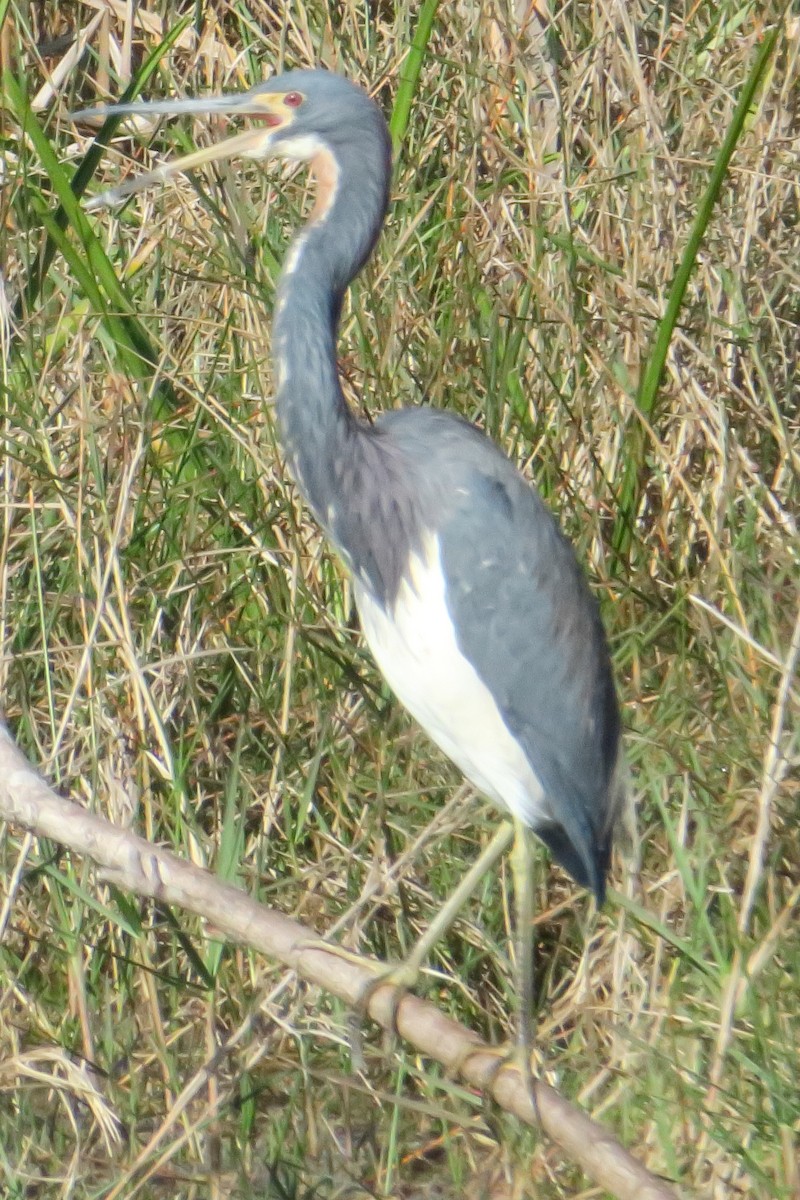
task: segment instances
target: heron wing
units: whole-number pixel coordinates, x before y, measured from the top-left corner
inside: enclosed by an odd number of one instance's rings
[[[486,461],[466,464],[458,489],[459,501],[439,532],[447,599],[460,649],[494,697],[505,724],[520,743],[546,795],[547,817],[536,814],[531,822],[556,857],[578,881],[589,886],[601,897],[609,857],[614,800],[612,783],[619,741],[619,720],[606,643],[597,608],[570,547],[539,497],[488,441]]]

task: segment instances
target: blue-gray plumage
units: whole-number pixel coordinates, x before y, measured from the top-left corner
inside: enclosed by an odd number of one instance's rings
[[[457,644],[491,694],[509,731],[519,742],[544,791],[544,799],[530,795],[517,813],[547,844],[556,859],[602,903],[617,801],[615,773],[619,748],[619,718],[604,635],[597,610],[570,547],[540,498],[490,440],[468,423],[443,411],[419,409],[386,414],[376,425],[405,463],[404,484],[412,489],[418,521],[423,528],[437,529],[449,613],[453,623]],[[380,545],[393,537],[394,514],[389,512],[384,525],[374,530]]]
[[[385,675],[404,703],[479,789],[511,812],[517,827],[534,829],[565,868],[602,901],[621,792],[618,770],[620,727],[609,656],[598,612],[571,549],[538,495],[496,446],[473,426],[451,413],[421,407],[384,414],[372,425],[355,418],[344,400],[337,369],[336,338],[344,291],[370,255],[385,218],[390,176],[390,142],[383,115],[363,90],[322,70],[286,73],[240,96],[111,107],[112,112],[221,112],[262,117],[266,124],[165,167],[100,199],[112,200],[180,170],[217,157],[273,155],[310,161],[318,181],[317,207],[287,256],[278,291],[273,328],[277,413],[288,463],[313,511],[351,570],[364,633]]]

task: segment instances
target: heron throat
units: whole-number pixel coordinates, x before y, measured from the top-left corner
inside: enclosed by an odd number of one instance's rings
[[[369,439],[369,429],[353,415],[346,403],[339,380],[336,346],[341,306],[347,287],[367,260],[378,237],[387,206],[390,159],[388,136],[380,118],[357,144],[350,142],[338,146],[326,140],[314,166],[320,181],[323,204],[318,203],[308,224],[292,243],[280,279],[273,326],[273,350],[276,387],[276,405],[286,462],[318,520],[336,542],[336,503],[342,499],[342,463],[352,467]]]

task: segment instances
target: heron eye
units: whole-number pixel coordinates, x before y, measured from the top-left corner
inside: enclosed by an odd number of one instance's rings
[[[303,98],[301,94],[297,92],[291,92],[285,95],[284,101],[287,106],[292,107],[299,107],[303,102]]]

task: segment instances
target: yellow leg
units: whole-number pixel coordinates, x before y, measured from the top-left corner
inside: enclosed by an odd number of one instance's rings
[[[532,1059],[534,1044],[535,1015],[534,1010],[534,946],[533,925],[535,890],[534,866],[536,859],[536,851],[530,830],[520,821],[514,819],[514,842],[511,857],[514,891],[517,1000],[518,1004],[516,1042],[512,1047],[496,1047],[497,1065],[490,1074],[485,1085],[487,1094],[491,1094],[497,1076],[502,1070],[513,1067],[520,1073],[529,1095],[534,1111],[538,1114]],[[475,1051],[469,1046],[454,1068],[457,1073],[463,1064]]]
[[[513,822],[504,821],[488,845],[441,908],[434,919],[403,962],[384,968],[376,967],[375,977],[366,984],[358,999],[351,1028],[351,1046],[354,1064],[358,1070],[364,1064],[361,1048],[360,1026],[374,992],[382,986],[391,985],[396,989],[395,1006],[399,1005],[403,992],[415,986],[423,965],[431,950],[455,920],[480,881],[513,842],[511,862],[514,883],[518,1003],[517,1054],[500,1053],[499,1069],[515,1060],[518,1064],[535,1107],[534,1079],[531,1066],[534,1038],[534,945],[533,936],[535,851],[531,833],[523,823],[515,818]],[[359,957],[331,943],[319,942],[327,951],[351,960],[362,961]]]
[[[462,908],[481,880],[505,852],[515,833],[510,822],[504,821],[491,841],[443,905],[434,919],[404,961],[379,972],[364,988],[358,1000],[351,1029],[351,1049],[355,1065],[359,1068],[363,1061],[360,1034],[360,1023],[367,1011],[371,997],[379,987],[389,984],[396,988],[395,1009],[399,1004],[403,992],[415,986],[424,963],[431,950],[456,919]],[[329,948],[336,952],[336,947]]]
[[[517,1031],[518,1051],[524,1080],[533,1104],[536,1106],[533,1074],[531,1064],[534,1040],[534,933],[533,928],[535,885],[534,869],[536,852],[532,842],[531,831],[515,817],[514,822],[514,843],[511,860],[515,895],[518,998],[518,1027]]]
[[[454,922],[481,880],[501,857],[511,843],[514,833],[511,823],[504,821],[490,842],[456,888],[447,899],[425,932],[416,943],[398,970],[410,979],[408,986],[413,986],[430,951]]]

